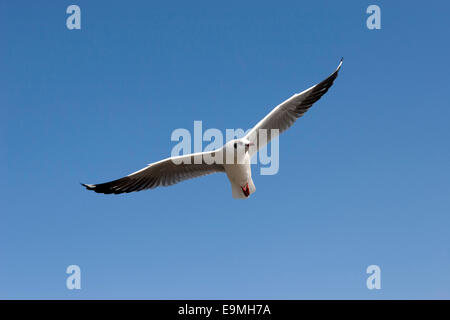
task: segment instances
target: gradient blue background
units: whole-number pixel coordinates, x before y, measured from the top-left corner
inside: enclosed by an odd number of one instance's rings
[[[2,1],[0,5],[1,204],[0,243],[0,298],[42,298],[83,299],[102,298],[194,299],[198,298],[345,299],[450,298],[450,222],[449,79],[449,2],[375,1],[299,1],[285,2],[197,1],[161,2],[139,1],[76,1]],[[224,175],[213,175],[165,188],[118,196],[105,196],[86,191],[78,182],[97,183],[123,176],[168,155],[174,145],[169,138],[175,128],[193,129],[193,120],[202,120],[204,128],[249,128],[281,101],[323,79],[335,69],[341,56],[345,58],[342,71],[331,90],[280,139],[280,172],[275,176],[260,176],[256,166],[253,171],[257,192],[247,201],[232,200],[230,187]],[[67,291],[65,268],[74,263],[82,269],[82,290]],[[82,10],[82,30],[66,30],[66,7],[75,2]],[[366,289],[366,268],[373,263],[382,268],[382,290]],[[366,29],[366,7],[371,4],[381,5],[382,30]]]

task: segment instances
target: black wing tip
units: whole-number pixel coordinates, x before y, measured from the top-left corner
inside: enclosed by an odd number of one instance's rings
[[[80,184],[88,190],[95,190],[96,186],[97,185],[92,185],[80,183]]]
[[[339,63],[339,64],[335,72],[338,72],[340,69],[343,63],[344,58],[342,56]]]
[[[114,192],[108,188],[101,187],[103,186],[101,185],[96,185],[84,184],[82,183],[80,184],[88,190],[95,191],[93,192],[106,194],[117,193],[115,192]]]
[[[330,88],[336,78],[342,66],[344,57],[341,57],[339,64],[335,71],[326,79],[320,84],[330,82],[329,85]]]
[[[95,193],[108,194],[118,194],[131,192],[136,190],[129,190],[123,191],[113,190],[115,189],[111,187],[111,183],[107,183],[94,185],[89,184],[79,183],[88,190],[94,191]]]

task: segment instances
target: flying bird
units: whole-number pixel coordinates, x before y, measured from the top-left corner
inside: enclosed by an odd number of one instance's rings
[[[86,189],[105,194],[118,194],[151,189],[161,186],[169,186],[185,180],[219,172],[226,173],[231,185],[233,198],[245,199],[257,190],[252,180],[250,159],[257,151],[268,143],[276,136],[287,129],[327,92],[335,80],[342,65],[342,58],[337,69],[323,81],[300,93],[294,95],[277,106],[242,138],[229,141],[218,150],[191,154],[167,158],[163,160],[149,164],[148,166],[125,177],[101,184],[82,184]],[[261,132],[265,132],[264,137],[260,136]],[[233,156],[227,158],[228,153]]]

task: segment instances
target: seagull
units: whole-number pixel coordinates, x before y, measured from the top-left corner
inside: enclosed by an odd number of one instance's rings
[[[327,92],[335,80],[342,65],[343,59],[341,59],[337,69],[323,81],[291,97],[277,106],[242,138],[231,140],[217,150],[197,153],[167,158],[150,164],[142,169],[122,178],[101,184],[82,184],[86,189],[105,194],[119,194],[151,189],[161,186],[170,186],[182,181],[206,175],[221,172],[226,174],[231,184],[232,198],[245,199],[256,191],[251,174],[251,159],[254,154],[279,134],[287,129]],[[263,137],[260,132],[265,132]]]

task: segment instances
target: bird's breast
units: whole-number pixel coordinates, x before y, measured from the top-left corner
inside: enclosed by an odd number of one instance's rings
[[[246,184],[251,178],[251,171],[250,164],[228,164],[224,165],[226,174],[227,174],[229,180],[240,185],[241,186]]]

